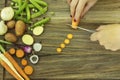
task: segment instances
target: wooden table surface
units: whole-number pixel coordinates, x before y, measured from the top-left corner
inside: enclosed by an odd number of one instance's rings
[[[66,24],[71,23],[69,10],[69,6],[67,4],[66,0],[45,0],[49,5],[49,11],[54,11],[56,15],[54,15],[49,23],[45,25],[45,29],[44,33],[40,36],[38,37],[34,36],[36,42],[41,41],[43,45],[42,51],[38,52],[40,53],[35,53],[39,55],[40,59],[39,63],[35,65],[33,65],[34,69],[35,70],[33,75],[29,77],[33,80],[41,80],[46,79],[44,80],[55,79],[59,79],[57,80],[66,79],[87,79],[89,80],[94,79],[99,80],[99,79],[103,80],[106,79],[104,80],[112,79],[110,80],[116,79],[120,79],[120,51],[113,52],[108,50],[105,50],[103,46],[100,46],[98,42],[91,42],[89,38],[91,34],[87,32],[79,30],[73,30],[69,28]],[[120,0],[99,0],[95,6],[89,11],[81,21],[80,26],[86,28],[94,30],[100,25],[103,24],[116,23],[120,23]],[[66,47],[61,54],[56,53],[56,48],[60,46],[59,45],[66,37],[67,33],[72,33],[75,37],[72,39],[70,44],[66,46]],[[0,80],[14,80],[14,78],[0,66]],[[10,0],[0,0],[0,10],[10,2]]]

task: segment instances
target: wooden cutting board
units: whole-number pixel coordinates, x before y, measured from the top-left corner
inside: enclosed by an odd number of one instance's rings
[[[95,80],[102,79],[100,80],[109,79],[120,79],[120,51],[113,52],[108,50],[105,50],[103,46],[100,46],[98,42],[91,42],[89,38],[91,34],[87,32],[79,30],[73,30],[69,28],[66,24],[71,23],[69,8],[68,4],[67,4],[66,0],[45,0],[49,5],[49,12],[55,12],[55,16],[52,16],[51,21],[47,24],[45,26],[45,30],[43,34],[39,37],[34,36],[35,40],[39,42],[40,41],[42,42],[43,46],[43,48],[41,52],[37,53],[39,55],[40,59],[39,63],[33,66],[35,70],[33,75],[31,76],[32,80],[37,80],[48,79],[46,80],[53,79],[59,79],[57,80],[64,79],[97,79]],[[93,30],[95,30],[100,25],[105,24],[116,23],[120,23],[120,0],[99,0],[95,6],[87,13],[81,21],[80,26],[86,28]],[[67,33],[72,33],[74,36],[69,45],[66,45],[66,47],[61,54],[56,53],[56,48],[60,46],[58,45],[63,42],[66,37]],[[4,77],[4,80],[14,80],[12,76],[10,76],[4,69],[3,71],[1,66],[0,69],[1,78]],[[4,0],[0,0],[3,4],[0,3],[0,8],[2,8],[4,4]],[[11,0],[6,0],[6,5]],[[5,46],[8,47],[10,46]]]

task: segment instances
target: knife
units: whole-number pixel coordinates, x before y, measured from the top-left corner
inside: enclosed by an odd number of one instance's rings
[[[77,29],[83,30],[91,33],[97,32],[96,31],[84,28],[83,28],[79,26],[77,26]],[[66,25],[72,27],[72,25],[70,24],[68,24]]]

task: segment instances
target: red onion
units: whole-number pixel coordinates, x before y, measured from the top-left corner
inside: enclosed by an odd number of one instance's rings
[[[21,49],[23,49],[25,53],[31,53],[32,52],[32,48],[29,46],[25,46]]]

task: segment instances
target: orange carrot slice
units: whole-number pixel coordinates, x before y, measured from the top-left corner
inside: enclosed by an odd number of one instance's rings
[[[33,67],[28,65],[29,66],[25,66],[24,71],[27,75],[31,75],[33,72]]]
[[[75,22],[73,17],[72,20],[72,27],[73,29],[77,29],[78,24],[79,26],[80,18],[79,20]]]

